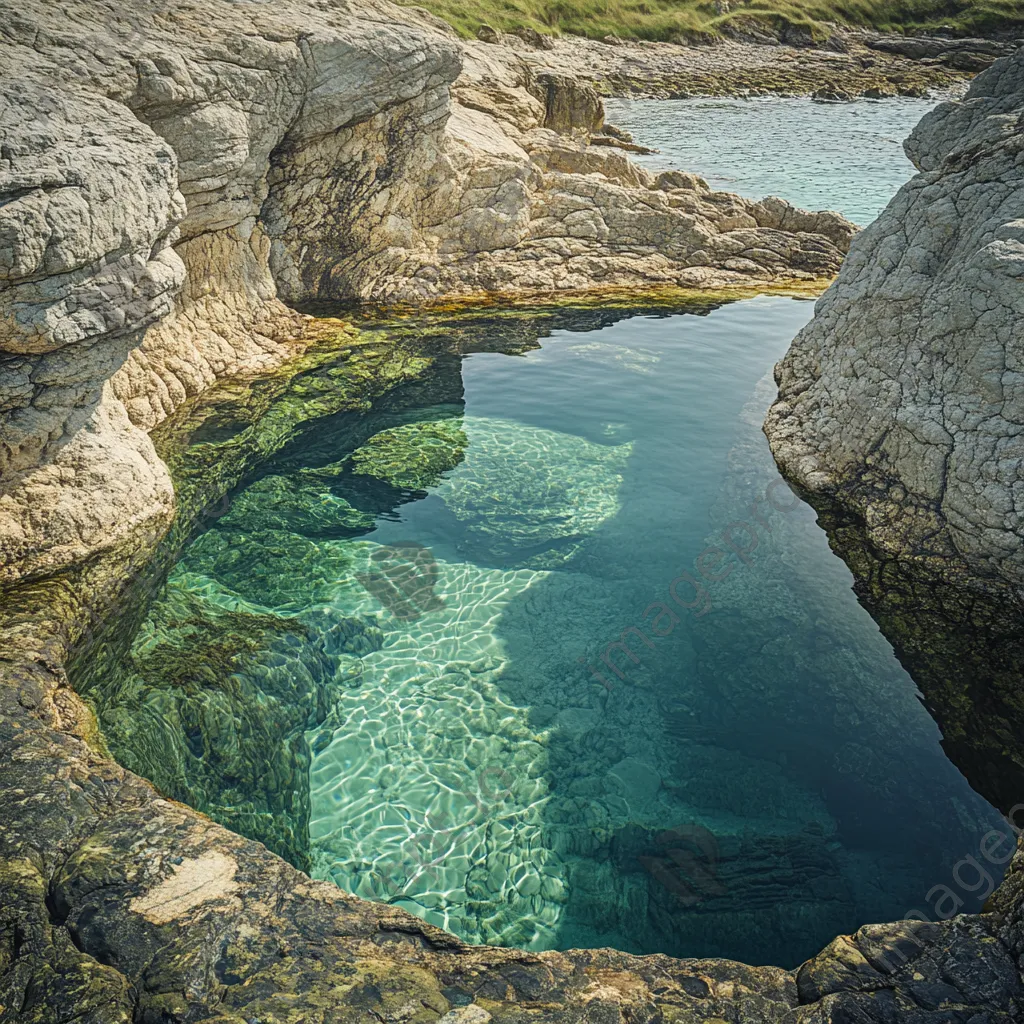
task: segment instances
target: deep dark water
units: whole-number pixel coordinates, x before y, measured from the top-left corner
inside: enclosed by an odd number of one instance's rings
[[[162,437],[182,494],[214,494],[217,474],[233,488],[191,538],[134,636],[78,674],[117,756],[170,791],[357,894],[395,902],[472,940],[543,948],[599,945],[794,966],[841,932],[918,910],[934,916],[934,886],[949,885],[972,911],[981,901],[954,885],[952,869],[999,819],[947,758],[914,684],[851,589],[852,578],[807,507],[780,482],[759,427],[773,390],[769,370],[812,311],[811,303],[776,296],[716,306],[485,311],[364,323],[363,347],[345,349],[262,395],[214,396],[169,424]]]

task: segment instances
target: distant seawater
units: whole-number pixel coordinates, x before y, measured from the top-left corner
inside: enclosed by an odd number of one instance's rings
[[[915,172],[903,151],[902,142],[923,115],[937,104],[932,99],[896,98],[879,101],[862,100],[846,103],[820,103],[805,99],[774,98],[738,99],[646,100],[612,99],[605,101],[608,121],[633,133],[637,142],[661,150],[656,154],[636,158],[651,169],[679,169],[702,174],[713,188],[757,199],[773,194],[803,208],[836,210],[863,227],[876,217],[901,185]]]

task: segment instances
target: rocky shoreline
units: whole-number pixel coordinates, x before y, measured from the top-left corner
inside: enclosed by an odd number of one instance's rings
[[[791,33],[780,38],[757,31],[702,45],[610,39],[601,41],[572,36],[556,38],[525,32],[517,35],[481,30],[481,36],[490,46],[512,50],[540,73],[555,73],[589,83],[602,95],[681,99],[692,96],[811,96],[826,101],[903,96],[950,95],[962,92],[971,76],[1015,51],[1018,41],[1006,40],[892,37],[876,33],[837,30],[823,45]]]
[[[730,89],[863,94],[954,86],[964,71],[948,61],[925,65],[881,49],[832,54],[747,43],[687,49],[685,70],[675,50],[571,40],[550,50],[527,42],[462,44],[430,15],[380,4],[324,6],[300,0],[265,7],[214,0],[201,11],[151,2],[126,21],[104,0],[81,0],[61,10],[33,1],[6,5],[0,27],[0,349],[5,420],[0,447],[0,577],[4,586],[0,638],[0,1021],[206,1021],[639,1022],[1011,1021],[1024,1007],[1024,854],[1019,854],[984,915],[867,926],[793,972],[713,960],[683,961],[603,950],[537,954],[466,945],[406,914],[315,883],[267,850],[166,797],[107,757],[92,712],[68,681],[68,666],[172,529],[185,529],[232,485],[215,471],[178,495],[151,432],[222,379],[230,392],[259,391],[257,375],[333,346],[359,347],[342,325],[321,333],[286,304],[325,298],[421,301],[442,296],[661,285],[712,288],[816,279],[836,272],[855,230],[843,218],[712,192],[694,175],[652,175],[630,163],[616,144],[589,145],[602,120],[598,90],[665,95]],[[1016,109],[1017,60],[986,76],[1005,119]],[[362,386],[387,390],[405,371],[373,366]],[[946,114],[953,127],[976,128],[971,102]],[[993,142],[982,127],[964,163]],[[799,479],[801,462],[783,452],[779,460]],[[924,133],[922,166],[938,153]],[[268,443],[278,444],[287,431],[273,423]]]
[[[325,418],[424,371],[387,338],[369,345],[343,324],[323,327],[334,332],[307,356],[273,372],[229,378],[188,402],[155,433],[161,457],[176,467],[180,507],[176,528],[155,563],[151,548],[111,550],[69,573],[6,591],[0,697],[0,820],[15,824],[0,835],[0,1019],[120,1021],[387,1020],[453,1024],[663,1020],[809,1024],[892,1020],[1009,1022],[1019,1016],[1024,998],[1018,963],[1024,947],[1024,855],[1020,854],[983,914],[927,923],[915,917],[842,936],[797,970],[590,950],[538,954],[468,945],[393,907],[359,900],[297,871],[258,842],[243,838],[168,796],[107,758],[90,710],[67,677],[70,648],[93,663],[93,678],[115,684],[111,660],[94,662],[107,630],[126,633],[149,605],[143,567],[160,578],[188,535],[218,513],[222,494],[286,443],[312,410]],[[273,717],[278,748],[263,747],[275,772],[289,765],[287,724]],[[964,856],[1002,866],[1010,848],[978,837],[987,853],[965,849]],[[209,769],[188,779],[196,802],[211,792]],[[273,806],[250,807],[272,826],[260,835],[273,842]],[[248,716],[253,695],[242,692],[230,716]],[[239,804],[238,826],[252,835],[254,821]],[[159,724],[173,741],[176,719],[168,713]],[[615,318],[615,308],[595,304],[595,319]],[[535,328],[524,325],[524,347]],[[1022,825],[1020,808],[1006,808]]]

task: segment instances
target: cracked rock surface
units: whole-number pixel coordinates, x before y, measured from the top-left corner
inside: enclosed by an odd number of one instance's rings
[[[944,103],[923,118],[904,146],[920,172],[898,192],[882,215],[856,239],[836,283],[820,298],[813,321],[801,332],[775,371],[780,393],[764,425],[777,461],[787,476],[809,492],[835,502],[861,518],[875,548],[947,578],[1019,601],[1024,578],[1024,139],[1024,52],[1017,52],[979,76],[962,102]]]
[[[459,41],[445,24],[422,11],[373,1],[175,4],[167,0],[47,2],[0,0],[0,548],[0,580],[51,572],[122,542],[147,523],[167,520],[173,501],[171,485],[145,434],[187,399],[232,372],[266,369],[301,351],[305,320],[283,303],[323,299],[421,300],[463,294],[662,284],[716,286],[745,281],[829,276],[836,271],[855,229],[835,213],[807,214],[776,200],[759,203],[712,192],[696,177],[648,174],[615,149],[588,145],[604,114],[596,91],[571,76],[535,69],[513,49]]]

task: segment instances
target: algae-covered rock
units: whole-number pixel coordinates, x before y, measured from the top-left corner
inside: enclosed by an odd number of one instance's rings
[[[632,449],[632,443],[615,446],[596,444],[581,437],[511,421],[479,417],[466,417],[463,428],[470,439],[464,462],[436,491],[464,526],[467,537],[484,542],[497,556],[522,558],[584,538],[618,511],[622,472]]]
[[[329,609],[312,610],[301,617],[272,614],[238,600],[204,576],[176,570],[135,637],[122,668],[108,673],[91,689],[106,743],[121,763],[154,782],[164,793],[204,811],[217,821],[262,842],[296,865],[308,867],[309,749],[305,731],[325,721],[342,682],[358,683],[358,655],[380,647],[380,632],[362,618],[341,616]]]
[[[230,511],[222,518],[223,525],[254,533],[271,530],[295,533],[311,538],[354,535],[372,529],[375,520],[372,515],[354,508],[343,498],[333,493],[323,481],[304,473],[292,477],[273,475],[264,477],[249,486],[233,500]]]
[[[181,565],[186,569],[208,575],[230,590],[250,601],[266,607],[299,609],[328,599],[337,587],[352,579],[351,560],[342,543],[328,540],[316,542],[299,534],[280,529],[265,528],[250,532],[219,526],[202,535],[185,554]]]
[[[468,441],[461,427],[461,417],[412,423],[383,431],[371,437],[351,458],[355,474],[374,476],[399,488],[423,490],[439,484],[444,473],[455,468],[462,462]]]

